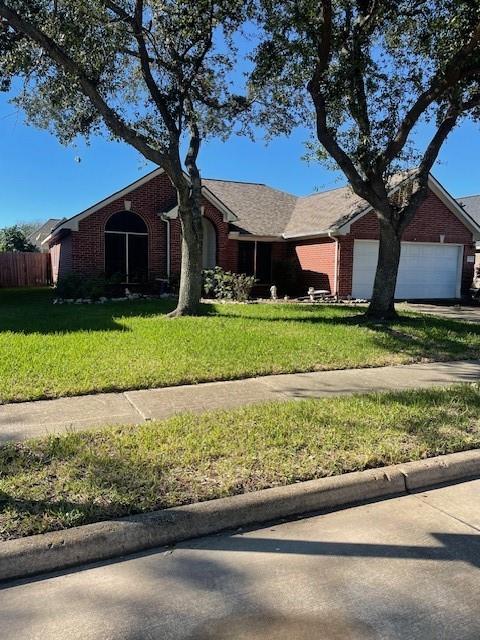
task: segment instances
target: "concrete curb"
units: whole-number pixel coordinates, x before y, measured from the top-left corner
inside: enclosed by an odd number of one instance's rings
[[[472,450],[424,460],[315,480],[160,511],[82,526],[62,531],[27,537],[0,543],[0,580],[20,578],[67,568],[90,562],[100,561],[213,533],[327,509],[348,506],[375,499],[403,495],[410,491],[427,488],[444,482],[464,480],[480,475],[480,450]]]

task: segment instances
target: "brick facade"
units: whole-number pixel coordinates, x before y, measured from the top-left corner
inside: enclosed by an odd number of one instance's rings
[[[88,274],[99,274],[104,272],[105,268],[105,225],[110,216],[125,209],[124,200],[131,201],[131,211],[140,216],[146,224],[149,235],[149,274],[150,278],[161,277],[166,277],[166,224],[158,217],[158,213],[174,206],[175,202],[175,193],[168,178],[162,174],[145,183],[125,196],[108,204],[104,207],[80,221],[78,231],[72,231],[72,269],[77,272]]]
[[[306,292],[309,287],[327,290],[334,292],[335,288],[335,270],[336,248],[336,240],[329,238],[320,238],[313,240],[307,240],[291,243],[291,254],[295,258],[298,271],[298,281],[299,287],[302,292]]]
[[[151,279],[167,277],[167,223],[160,219],[159,212],[168,210],[174,206],[176,201],[176,194],[166,174],[161,174],[133,190],[126,195],[106,205],[79,222],[78,231],[72,231],[70,235],[51,245],[52,260],[54,267],[54,281],[69,270],[88,275],[100,274],[105,271],[105,225],[112,214],[125,210],[124,200],[128,200],[131,204],[130,210],[141,217],[147,226],[149,241],[149,275]],[[236,271],[238,254],[237,241],[228,239],[229,223],[224,221],[223,214],[208,201],[203,200],[204,214],[213,224],[216,231],[218,264],[226,269]],[[172,219],[170,223],[170,268],[172,278],[179,277],[181,263],[181,233],[179,219]],[[68,260],[60,260],[61,253],[66,254],[68,250]]]
[[[467,261],[467,256],[475,256],[475,245],[473,241],[472,233],[446,206],[434,193],[430,192],[427,198],[417,212],[414,219],[406,229],[402,239],[408,241],[440,243],[440,236],[444,235],[444,242],[463,245],[464,251],[462,281],[462,293],[467,293],[473,278],[474,264]],[[339,259],[339,296],[346,296],[351,295],[352,289],[353,256],[354,239],[379,239],[379,225],[375,214],[370,212],[352,224],[348,235],[340,236]]]

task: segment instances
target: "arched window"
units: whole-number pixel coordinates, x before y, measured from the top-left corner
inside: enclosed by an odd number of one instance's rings
[[[142,218],[136,214],[129,211],[124,211],[113,214],[107,221],[105,228],[105,271],[107,276],[120,277],[122,282],[130,283],[141,282],[148,279],[148,229]]]
[[[211,269],[215,267],[217,263],[217,244],[216,231],[214,225],[209,219],[202,217],[203,239],[203,269]]]

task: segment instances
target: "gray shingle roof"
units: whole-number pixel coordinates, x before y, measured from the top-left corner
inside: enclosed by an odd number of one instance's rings
[[[202,183],[219,199],[239,217],[232,226],[239,232],[263,236],[280,236],[284,231],[291,217],[298,198],[290,194],[259,183],[249,183],[211,179],[203,179]]]
[[[300,197],[269,187],[264,184],[207,179],[203,179],[203,184],[219,199],[239,217],[232,227],[242,233],[267,236],[282,236],[286,237],[332,231],[346,223],[353,216],[369,206],[367,202],[355,194],[349,185],[323,192]],[[392,188],[408,178],[408,173],[399,173],[391,178]]]
[[[52,231],[56,227],[66,218],[61,219],[57,218],[51,218],[44,223],[39,227],[33,231],[28,235],[28,240],[40,249],[43,241]]]
[[[480,195],[474,195],[470,196],[466,196],[458,198],[457,199],[460,204],[464,209],[469,216],[478,224],[480,224]]]
[[[356,195],[350,187],[346,186],[328,191],[298,198],[289,221],[284,231],[285,235],[305,234],[329,230],[334,228],[345,222],[351,215],[368,206],[366,202]]]
[[[203,184],[219,199],[239,217],[232,227],[242,233],[264,236],[272,236],[307,234],[332,229],[347,218],[365,207],[368,204],[356,195],[349,186],[301,197],[296,196],[270,187],[264,184],[207,179],[203,179]]]

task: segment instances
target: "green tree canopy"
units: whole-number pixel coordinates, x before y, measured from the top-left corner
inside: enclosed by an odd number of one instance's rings
[[[15,89],[14,102],[22,108],[31,124],[51,130],[64,143],[69,144],[79,135],[85,138],[106,131],[111,137],[128,143],[149,160],[164,168],[177,190],[180,220],[182,227],[182,273],[177,313],[194,312],[201,293],[202,228],[201,223],[201,178],[197,160],[202,140],[211,135],[227,135],[237,113],[245,108],[246,100],[236,93],[232,78],[237,56],[235,38],[250,10],[250,3],[242,0],[50,0],[0,0],[0,72],[2,89]],[[11,81],[20,77],[21,85]]]
[[[23,229],[17,225],[6,227],[0,230],[0,251],[5,252],[17,251],[22,252],[33,252],[38,250],[33,244],[29,242]]]
[[[464,118],[478,119],[480,99],[480,3],[476,0],[354,0],[285,0],[280,3],[263,0],[261,26],[264,35],[255,55],[256,67],[251,80],[263,94],[262,107],[256,116],[275,133],[289,131],[294,126],[307,123],[314,135],[309,150],[316,159],[333,161],[342,170],[356,194],[367,201],[377,213],[380,229],[379,259],[369,314],[381,318],[394,315],[394,297],[402,234],[428,193],[428,175],[448,134]],[[430,135],[426,143],[418,135],[420,126]],[[401,189],[399,177],[407,178]]]

